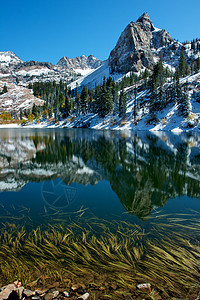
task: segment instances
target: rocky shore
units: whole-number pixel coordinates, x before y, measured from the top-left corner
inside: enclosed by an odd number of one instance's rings
[[[118,285],[114,283],[110,284],[106,283],[101,287],[96,289],[94,287],[76,283],[77,284],[72,284],[67,288],[64,287],[66,283],[55,282],[47,287],[38,284],[38,280],[26,284],[25,288],[20,281],[16,281],[0,288],[0,300],[23,300],[27,299],[34,300],[59,300],[78,299],[82,300],[97,299],[125,299],[129,300],[134,299],[140,300],[141,299],[153,299],[158,300],[163,298],[155,290],[151,290],[151,283],[145,283],[137,285],[135,292],[130,293],[130,289],[120,289]]]
[[[61,283],[57,282],[51,285],[47,288],[43,287],[38,288],[36,287],[37,283],[37,281],[32,282],[28,284],[27,283],[27,288],[24,287],[20,281],[15,281],[15,282],[7,285],[1,288],[0,296],[0,300],[4,300],[8,299],[12,300],[16,299],[20,300],[25,299],[39,300],[42,299],[46,300],[59,299],[80,299],[85,300],[89,299],[90,294],[86,291],[86,286],[80,284],[76,284],[72,285],[70,289],[67,290],[61,287]]]

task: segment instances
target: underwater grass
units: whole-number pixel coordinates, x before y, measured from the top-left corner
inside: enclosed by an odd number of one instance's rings
[[[63,281],[68,278],[72,281],[85,280],[85,283],[100,287],[106,282],[115,282],[119,287],[128,289],[135,290],[138,283],[149,282],[167,299],[174,296],[185,297],[199,290],[200,270],[200,246],[199,239],[200,223],[197,218],[187,222],[185,218],[177,216],[177,219],[168,217],[167,222],[153,222],[148,231],[138,225],[124,222],[108,222],[95,219],[73,222],[69,224],[49,224],[26,232],[24,226],[6,223],[0,231],[0,277],[3,284],[18,279],[22,280],[24,285],[38,278],[49,278],[55,281]]]

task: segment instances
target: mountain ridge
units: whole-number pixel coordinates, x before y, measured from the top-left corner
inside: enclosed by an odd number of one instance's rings
[[[65,67],[70,68],[74,70],[81,69],[83,70],[88,69],[96,69],[101,66],[103,62],[95,57],[92,54],[88,56],[84,55],[78,56],[74,58],[71,59],[65,56],[61,58],[57,64],[58,65]]]

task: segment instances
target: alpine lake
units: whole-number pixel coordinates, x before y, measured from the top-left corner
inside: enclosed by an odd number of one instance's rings
[[[83,284],[90,292],[90,299],[199,299],[200,283],[200,133],[149,132],[145,131],[133,132],[83,129],[0,129],[0,280],[1,286],[17,279],[21,280],[24,286],[28,286],[30,282],[36,282],[36,286],[47,286],[56,282],[67,288],[73,283]],[[142,283],[150,283],[152,288],[144,292],[136,287]]]

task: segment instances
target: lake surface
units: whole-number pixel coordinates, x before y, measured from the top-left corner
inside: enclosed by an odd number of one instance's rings
[[[169,132],[131,132],[96,131],[84,129],[40,130],[29,129],[15,130],[6,130],[0,130],[0,217],[3,222],[8,218],[20,222],[26,222],[30,225],[36,226],[45,222],[44,213],[48,211],[49,215],[57,214],[65,216],[78,214],[83,218],[87,216],[110,220],[122,219],[131,222],[149,222],[160,214],[170,214],[185,213],[191,210],[200,211],[200,135],[183,133],[177,135]]]
[[[67,281],[82,278],[86,287],[91,282],[101,288],[104,281],[116,284],[124,290],[142,282],[151,282],[166,300],[176,296],[183,299],[190,294],[192,285],[197,287],[190,299],[196,299],[199,290],[200,224],[200,134],[196,133],[144,132],[99,131],[84,129],[29,129],[13,130],[1,129],[0,135],[0,281],[9,282],[15,278],[22,278],[27,282],[41,277]],[[112,289],[106,288],[101,289],[102,293],[112,293]],[[136,296],[135,287],[131,293]]]

